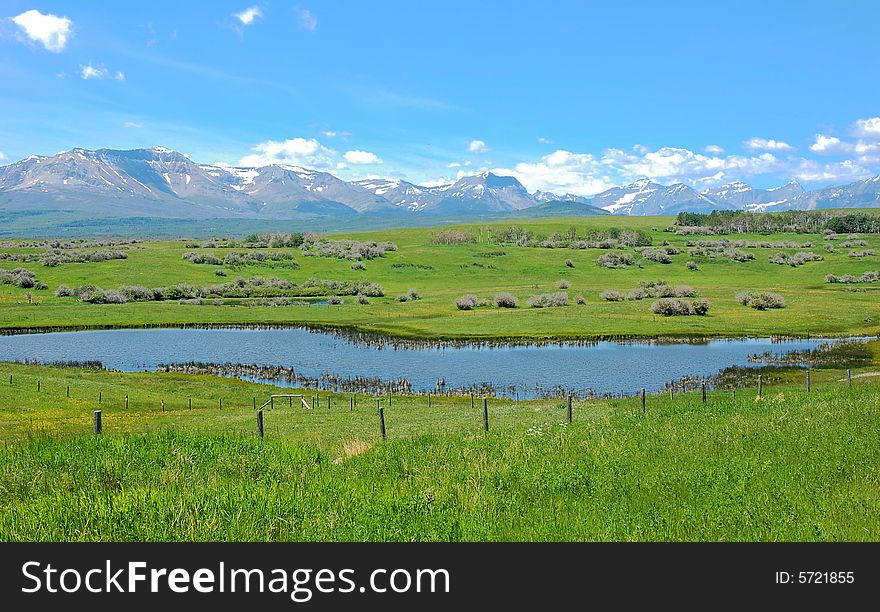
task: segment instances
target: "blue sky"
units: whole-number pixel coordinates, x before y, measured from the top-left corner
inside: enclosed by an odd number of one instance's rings
[[[330,171],[346,179],[374,176],[400,177],[418,183],[437,183],[487,169],[517,176],[528,188],[588,194],[645,176],[666,184],[679,181],[702,187],[738,179],[766,187],[797,178],[809,187],[851,181],[880,173],[880,2],[601,2],[348,2],[321,0],[251,2],[69,2],[5,0],[0,17],[0,164],[74,148],[130,148],[165,145],[204,163],[246,164],[291,163]]]

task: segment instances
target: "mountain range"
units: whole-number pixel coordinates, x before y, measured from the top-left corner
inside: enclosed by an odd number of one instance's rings
[[[487,172],[465,177],[449,185],[423,187],[398,179],[370,179],[347,182],[328,173],[289,165],[273,165],[255,168],[197,164],[184,155],[163,147],[129,150],[75,149],[52,156],[33,156],[0,168],[0,214],[31,214],[62,211],[72,218],[261,219],[383,218],[392,220],[416,216],[440,219],[486,216],[490,217],[581,216],[605,214],[628,215],[673,215],[681,211],[704,212],[721,209],[757,211],[806,210],[821,208],[880,207],[880,176],[844,185],[808,191],[795,181],[772,189],[758,189],[740,181],[698,191],[682,183],[665,186],[645,179],[589,197],[529,191],[515,178]]]

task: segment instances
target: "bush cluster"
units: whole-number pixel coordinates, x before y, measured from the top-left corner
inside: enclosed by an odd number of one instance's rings
[[[651,297],[654,298],[672,298],[695,297],[699,296],[699,291],[693,287],[688,285],[680,285],[673,287],[664,281],[661,280],[657,281],[642,281],[637,288],[631,290],[627,293],[614,290],[605,290],[599,295],[604,299],[608,301],[641,300]]]
[[[609,252],[602,255],[595,261],[599,266],[607,268],[622,268],[634,264],[634,259],[632,255],[628,253]]]
[[[399,302],[404,302],[420,300],[421,296],[417,290],[410,288],[406,293],[398,295],[396,299]]]
[[[516,308],[518,304],[518,298],[514,295],[510,293],[506,292],[502,292],[495,295],[494,300],[497,307],[502,308]]]
[[[285,267],[297,267],[292,254],[284,252],[275,252],[255,251],[253,252],[231,252],[225,255],[222,259],[211,253],[203,253],[187,252],[183,254],[182,258],[196,264],[238,266],[259,264],[264,262],[283,263]]]
[[[40,263],[45,266],[52,267],[68,263],[80,263],[99,262],[112,260],[127,259],[128,255],[122,251],[100,250],[84,252],[76,250],[51,250],[40,256]]]
[[[856,258],[870,256],[874,256],[876,252],[872,249],[863,249],[861,250],[851,250],[848,255],[849,257]]]
[[[783,297],[777,293],[765,292],[738,292],[735,297],[738,302],[743,305],[748,306],[757,310],[780,309],[787,307]]]
[[[38,281],[34,273],[24,268],[16,268],[11,270],[0,269],[0,284],[9,284],[28,289],[32,288],[40,290],[45,289],[46,285],[42,282]]]
[[[532,308],[537,308],[560,307],[567,306],[568,302],[568,296],[567,292],[562,291],[560,292],[550,293],[531,296],[527,301],[527,305]]]
[[[432,237],[431,243],[438,245],[469,244],[477,243],[477,238],[473,234],[451,229],[445,229],[440,231]]]
[[[369,260],[386,256],[386,252],[397,251],[397,246],[391,242],[383,242],[379,243],[370,241],[338,240],[321,239],[312,234],[307,234],[301,247],[303,255],[308,256],[334,258],[353,260]]]
[[[830,274],[826,275],[825,280],[828,283],[838,283],[847,284],[880,282],[880,271],[867,271],[860,276],[856,276],[848,274],[837,276],[839,275]]]
[[[794,267],[802,265],[807,262],[819,261],[823,260],[823,256],[812,252],[800,252],[790,255],[781,252],[769,258],[770,263],[793,266]]]
[[[665,316],[703,316],[707,314],[710,307],[709,300],[701,299],[689,301],[677,298],[663,298],[652,303],[651,308],[653,313]]]
[[[473,294],[469,294],[458,298],[453,302],[459,310],[471,310],[477,307],[486,305],[486,301]]]

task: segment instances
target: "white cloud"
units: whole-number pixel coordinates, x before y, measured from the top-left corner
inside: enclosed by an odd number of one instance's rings
[[[549,145],[553,144],[553,141],[547,138],[543,137],[538,137],[537,140],[539,143]]]
[[[315,31],[318,24],[317,18],[307,9],[296,8],[295,10],[297,13],[300,27],[309,31]]]
[[[862,179],[872,175],[871,171],[861,166],[856,162],[849,160],[831,164],[821,164],[813,160],[800,160],[799,166],[792,169],[791,174],[794,178],[807,182],[823,182],[852,181]]]
[[[262,9],[259,6],[255,5],[233,15],[242,25],[247,26],[252,24],[257,20],[263,17]]]
[[[454,168],[458,168],[462,166],[463,165],[459,162],[452,162],[448,164],[447,165],[446,167],[450,169]]]
[[[114,77],[116,81],[117,80],[119,81],[123,81],[126,79],[125,74],[121,71],[117,71]]]
[[[334,168],[336,164],[334,151],[322,145],[315,139],[294,138],[282,141],[267,140],[252,147],[253,153],[242,158],[239,162],[239,166],[250,167],[257,167],[276,164],[283,165],[294,165],[320,169]]]
[[[703,148],[704,152],[714,155],[720,155],[724,153],[725,149],[719,145],[711,144]]]
[[[7,157],[5,153],[1,151],[0,152],[0,160],[5,160]]]
[[[853,150],[853,145],[842,141],[837,137],[818,134],[815,137],[815,142],[810,146],[810,150],[817,154],[834,155],[848,153]]]
[[[862,119],[856,121],[854,130],[857,135],[866,138],[880,138],[880,117],[872,117],[874,118]]]
[[[144,125],[140,123],[132,121],[126,121],[123,123],[123,127],[127,129],[140,129],[144,127]]]
[[[71,35],[72,21],[66,17],[61,17],[51,14],[42,14],[37,10],[31,9],[12,18],[13,22],[19,27],[30,40],[40,44],[49,51],[58,53],[64,50]]]
[[[613,186],[628,183],[638,178],[645,177],[665,183],[682,182],[695,186],[714,184],[729,180],[782,171],[786,168],[787,161],[780,160],[769,152],[751,156],[733,155],[725,157],[709,156],[681,148],[663,147],[654,151],[640,145],[631,151],[619,149],[607,149],[600,155],[559,150],[542,157],[540,162],[522,162],[509,169],[498,169],[501,173],[513,175],[529,189],[583,195],[593,195]]]
[[[90,63],[86,65],[80,65],[80,73],[82,79],[104,79],[107,75],[107,70],[102,66],[94,66]]]
[[[470,152],[474,153],[487,152],[488,148],[485,142],[481,140],[472,140],[470,143],[468,148]]]
[[[375,154],[371,152],[358,150],[352,150],[346,152],[343,156],[348,163],[356,165],[379,164],[384,162]]]
[[[344,140],[350,137],[352,133],[345,131],[331,130],[321,131],[321,135],[322,135],[328,138],[340,138]]]
[[[793,151],[794,147],[785,142],[772,139],[768,139],[753,137],[744,143],[745,148],[755,151],[763,150],[764,151]]]

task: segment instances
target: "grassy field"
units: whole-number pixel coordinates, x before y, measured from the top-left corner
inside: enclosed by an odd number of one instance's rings
[[[469,398],[435,398],[430,410],[425,397],[383,399],[389,439],[380,439],[374,398],[361,397],[352,411],[348,396],[334,396],[328,410],[324,392],[318,410],[292,409],[282,402],[265,414],[266,438],[258,438],[252,401],[265,399],[275,388],[240,381],[199,376],[136,374],[3,364],[0,407],[4,445],[0,455],[0,540],[877,540],[880,536],[880,451],[875,439],[880,423],[880,386],[876,377],[856,375],[851,390],[838,370],[816,370],[810,394],[798,383],[768,388],[759,402],[753,389],[711,393],[705,406],[698,394],[649,396],[644,416],[636,398],[574,403],[574,423],[569,426],[563,401],[490,402],[490,432],[483,432],[481,408],[471,409]],[[93,409],[102,409],[104,434],[91,436]]]
[[[645,260],[623,269],[605,269],[594,262],[605,250],[532,248],[486,244],[487,229],[511,225],[507,223],[457,226],[482,240],[476,244],[436,245],[430,242],[438,229],[409,229],[345,235],[360,240],[392,240],[400,248],[382,258],[363,262],[367,270],[353,270],[349,260],[302,256],[293,248],[297,269],[273,268],[264,264],[227,269],[226,279],[215,276],[216,266],[194,264],[181,258],[188,249],[183,241],[132,245],[127,259],[90,263],[69,263],[54,267],[0,260],[0,268],[27,267],[49,288],[39,292],[0,284],[0,329],[206,324],[290,324],[343,327],[416,338],[584,338],[611,337],[815,335],[877,334],[880,330],[880,284],[855,285],[827,284],[825,274],[859,274],[880,268],[877,255],[851,259],[845,247],[828,254],[824,245],[840,245],[813,234],[731,235],[734,240],[813,242],[812,248],[781,250],[790,254],[802,249],[821,254],[825,259],[795,267],[768,262],[780,249],[748,249],[756,259],[744,262],[689,255],[685,244],[688,240],[721,238],[710,236],[679,236],[662,230],[673,222],[671,218],[599,218],[525,221],[516,223],[542,236],[574,226],[580,231],[614,227],[645,230],[657,246],[665,241],[684,250],[667,265]],[[87,304],[73,297],[55,298],[54,291],[61,283],[72,286],[91,284],[112,290],[124,285],[167,286],[183,282],[204,286],[231,280],[237,276],[277,277],[302,284],[308,278],[367,281],[382,284],[386,295],[361,306],[352,296],[337,306],[261,306],[188,304],[171,301],[119,304]],[[627,291],[648,280],[693,285],[712,304],[708,317],[661,317],[651,313],[651,300],[607,302],[599,294],[606,289]],[[758,311],[738,304],[734,295],[740,290],[764,290],[782,294],[788,305],[784,310]],[[520,299],[518,309],[488,307],[459,312],[453,303],[457,297],[471,293],[491,301],[497,292],[511,292]],[[524,302],[532,295],[557,291],[558,281],[568,282],[569,305],[559,308],[529,309]],[[402,304],[394,298],[414,287],[423,299]],[[869,247],[880,251],[880,236],[864,235]],[[5,247],[0,252],[21,253],[40,251]],[[225,254],[223,249],[199,249],[199,253]],[[699,270],[688,270],[687,261],[696,261]],[[585,304],[576,304],[576,296],[583,295]],[[34,303],[26,302],[29,290]]]

